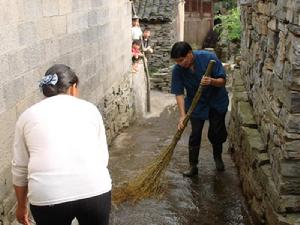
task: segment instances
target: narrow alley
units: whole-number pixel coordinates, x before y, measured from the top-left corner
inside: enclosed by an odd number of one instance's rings
[[[199,175],[195,178],[191,179],[183,177],[182,173],[187,167],[188,163],[187,152],[188,128],[184,133],[176,148],[172,159],[169,166],[166,171],[162,183],[164,192],[159,196],[143,200],[134,204],[129,202],[124,203],[119,206],[113,206],[110,222],[111,225],[125,225],[129,224],[150,225],[249,225],[253,224],[243,197],[241,192],[239,180],[236,169],[227,150],[226,142],[224,148],[224,159],[226,167],[226,171],[222,173],[216,171],[212,156],[211,147],[206,137],[207,133],[207,125],[203,134],[203,139],[200,157]],[[126,129],[115,139],[110,147],[110,164],[109,166],[114,186],[129,180],[139,173],[160,151],[163,147],[169,144],[176,131],[177,118],[178,114],[175,104],[175,99],[173,95],[160,92],[151,92],[152,112],[149,118],[138,122]]]
[[[300,0],[86,0],[0,0],[0,225],[34,224],[67,225],[91,224],[120,225],[300,225]],[[193,136],[189,142],[191,128],[189,123],[178,142],[180,134],[175,136],[179,117],[177,101],[181,112],[181,122],[201,80],[202,85],[210,89],[197,104],[194,113],[211,109],[211,124],[215,124],[210,136],[211,140],[225,138],[224,115],[216,115],[229,109],[225,118],[228,137],[222,148],[225,171],[219,173],[215,167],[212,147],[207,138],[208,122],[204,125],[199,161],[197,165],[197,158],[202,121],[193,123]],[[128,201],[116,205],[117,200],[145,196],[151,192],[148,187],[157,187],[157,194],[133,203]],[[215,157],[219,170],[224,169],[220,157],[222,139],[214,142]],[[210,77],[202,79],[212,58],[217,61]],[[198,175],[192,178],[183,177],[191,163],[191,175],[195,175],[199,169]],[[162,170],[155,170],[157,165],[164,169],[159,187],[156,182]],[[188,153],[190,144],[190,163]]]

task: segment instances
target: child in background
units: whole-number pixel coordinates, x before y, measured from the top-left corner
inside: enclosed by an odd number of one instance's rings
[[[132,40],[140,40],[142,36],[142,31],[139,24],[139,20],[138,16],[134,15],[136,16],[133,16],[132,21],[132,29],[131,27],[132,35]]]
[[[150,37],[151,37],[151,33],[150,29],[146,27],[143,32],[142,41],[143,39],[143,48],[144,52],[148,55],[153,53],[153,50]]]
[[[132,43],[132,61],[133,63],[132,68],[133,72],[137,72],[138,62],[140,58],[142,55],[141,50],[140,52],[141,42],[140,40],[134,40]]]

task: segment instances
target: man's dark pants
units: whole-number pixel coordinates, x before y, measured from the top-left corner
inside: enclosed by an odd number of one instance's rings
[[[214,109],[210,109],[209,114],[209,121],[208,138],[213,147],[213,152],[214,158],[221,156],[222,152],[222,144],[226,141],[227,137],[227,133],[225,123],[225,119],[226,113],[220,113]],[[192,131],[189,138],[189,162],[191,166],[197,166],[201,141],[202,132],[205,120],[197,118],[190,118],[191,123]]]

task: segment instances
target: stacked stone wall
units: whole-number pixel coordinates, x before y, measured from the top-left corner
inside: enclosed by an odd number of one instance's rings
[[[170,92],[171,73],[172,67],[174,63],[170,57],[170,52],[173,45],[178,39],[176,32],[177,28],[176,27],[176,23],[175,18],[173,21],[169,22],[158,23],[152,24],[143,23],[143,27],[148,26],[151,31],[151,39],[154,51],[153,54],[148,54],[147,56],[150,74],[151,76],[151,89],[158,90],[166,92]]]
[[[172,60],[170,58],[170,52],[172,45],[176,42],[175,25],[176,25],[174,20],[173,22],[168,22],[153,24],[143,24],[143,26],[146,26],[150,28],[151,32],[151,40],[154,48],[154,52],[148,56],[149,69],[154,72],[162,68],[166,68],[170,66],[172,64]]]
[[[0,108],[0,219],[0,224],[5,225],[10,224],[14,217],[12,208],[15,203],[11,180],[10,164],[15,123],[19,115],[27,108],[43,98],[38,88],[38,81],[49,67],[55,63],[63,63],[72,67],[78,75],[80,80],[80,93],[81,97],[97,105],[104,116],[109,141],[113,138],[121,128],[128,125],[134,113],[132,82],[130,71],[131,61],[131,38],[130,34],[131,20],[131,5],[129,1],[111,0],[113,1],[93,0],[5,0],[0,2]]]
[[[240,73],[234,74],[231,117],[229,126],[230,138],[230,146],[236,163],[239,168],[243,189],[249,201],[252,210],[259,223],[275,225],[284,224],[300,224],[300,85],[300,1],[280,0],[275,1],[267,0],[254,0],[245,5],[241,5],[241,18],[243,30],[242,37],[242,57]]]
[[[172,67],[160,69],[156,72],[151,74],[151,89],[166,92],[170,92],[171,90],[171,83],[172,75],[171,77],[172,69],[174,67],[170,66]]]

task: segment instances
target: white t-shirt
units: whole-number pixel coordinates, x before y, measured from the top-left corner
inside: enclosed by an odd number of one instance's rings
[[[132,40],[139,40],[140,39],[142,35],[142,31],[140,27],[132,27]]]
[[[108,151],[104,126],[101,115],[98,110],[93,104],[75,97],[67,95],[59,95],[47,98],[27,109],[19,118],[16,125],[15,139],[13,151],[12,169],[13,177],[13,183],[17,186],[26,186],[28,183],[28,198],[30,203],[34,205],[50,205],[92,197],[105,193],[111,190],[111,179],[107,168],[108,162]]]

